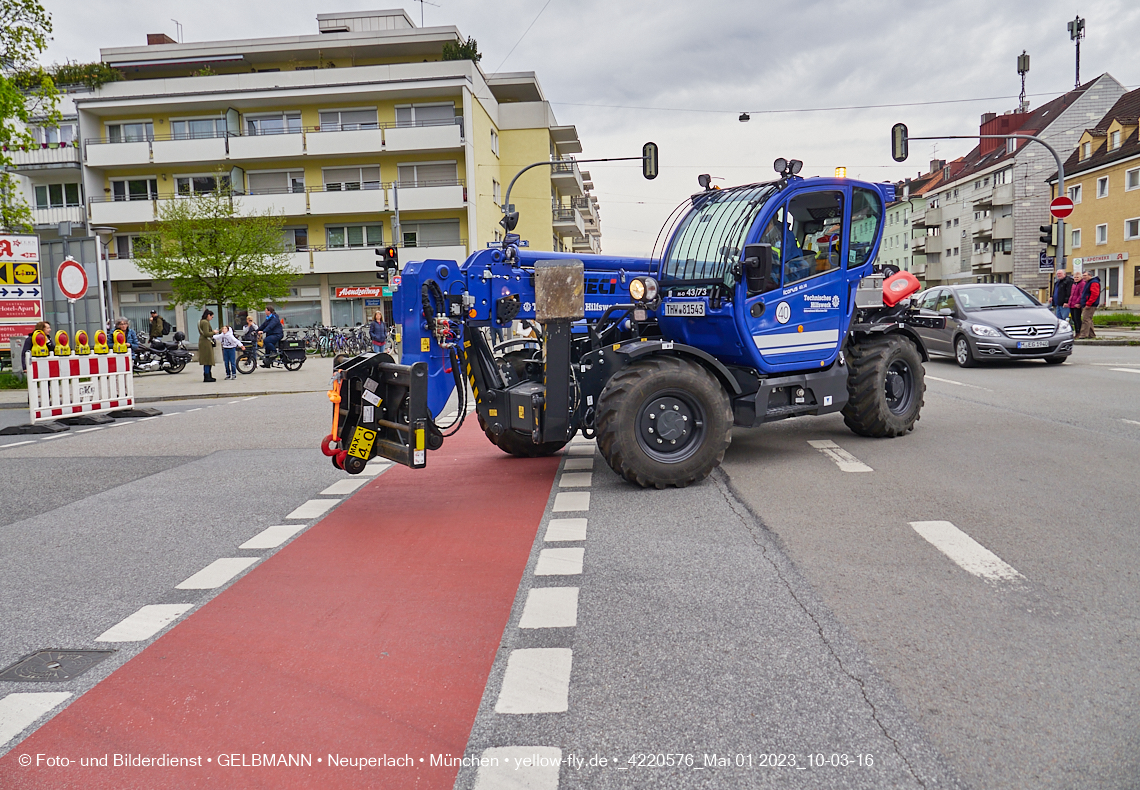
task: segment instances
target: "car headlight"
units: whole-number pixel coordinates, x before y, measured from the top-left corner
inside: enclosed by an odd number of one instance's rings
[[[1058,326],[1057,334],[1063,335],[1066,334],[1072,334],[1073,330],[1072,326],[1067,322],[1060,322]]]
[[[977,324],[971,324],[970,328],[972,333],[976,336],[985,337],[1001,337],[1001,333],[994,328],[987,325]]]

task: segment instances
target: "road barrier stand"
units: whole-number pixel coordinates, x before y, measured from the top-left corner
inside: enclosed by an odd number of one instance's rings
[[[49,354],[46,335],[38,330],[34,336],[27,374],[31,423],[92,412],[133,408],[134,400],[132,358],[121,332],[115,332],[115,353],[107,354],[106,335],[101,330],[95,333],[95,356],[88,356],[86,333],[76,333],[81,357],[73,356],[66,331],[56,333],[55,349]],[[121,346],[125,353],[118,353]]]

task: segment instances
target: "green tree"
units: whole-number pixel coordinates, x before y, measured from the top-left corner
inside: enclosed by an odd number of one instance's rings
[[[0,228],[11,231],[31,230],[33,221],[30,209],[21,197],[16,180],[9,170],[13,163],[8,150],[33,144],[34,140],[26,127],[34,120],[51,125],[58,122],[57,100],[58,94],[52,76],[38,64],[37,58],[46,48],[52,28],[51,18],[37,0],[0,0]]]
[[[137,267],[152,278],[172,281],[173,302],[184,305],[217,305],[218,326],[222,326],[225,304],[262,309],[267,302],[288,296],[290,286],[299,273],[291,265],[283,231],[284,217],[270,213],[245,215],[241,212],[240,201],[225,189],[160,202],[159,221],[148,227],[136,259]]]
[[[477,63],[481,60],[482,56],[477,49],[477,42],[474,38],[469,37],[466,42],[446,42],[443,46],[443,60],[447,61],[467,59]]]

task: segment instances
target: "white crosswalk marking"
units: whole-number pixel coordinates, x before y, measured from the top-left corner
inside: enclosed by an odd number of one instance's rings
[[[239,546],[238,549],[264,549],[277,547],[306,527],[302,524],[295,524],[291,525],[277,525],[268,527],[260,533]]]
[[[920,521],[910,523],[917,533],[928,541],[954,562],[968,572],[986,580],[998,582],[1022,582],[1026,579],[1015,569],[954,525],[948,521]]]
[[[558,485],[563,488],[572,487],[589,487],[592,482],[592,472],[567,472],[560,476]]]
[[[809,440],[809,444],[831,458],[839,467],[841,471],[854,473],[873,472],[872,468],[862,462],[830,440]]]
[[[165,604],[145,606],[96,638],[97,642],[132,642],[145,640],[157,633],[186,612],[192,608],[192,604]]]
[[[584,554],[584,548],[574,548],[558,548],[542,549],[534,572],[535,576],[558,575],[578,575],[582,573]]]
[[[568,710],[568,693],[572,662],[572,650],[567,648],[531,648],[514,650],[509,656],[499,697],[495,707],[496,712],[506,714],[527,714],[564,712]]]
[[[347,495],[352,493],[369,481],[365,479],[343,479],[337,481],[319,493],[322,495],[330,496],[337,495]]]
[[[176,589],[190,590],[199,589],[216,589],[224,584],[244,570],[256,563],[259,558],[255,557],[244,557],[240,558],[220,558],[177,585]]]
[[[36,693],[11,693],[0,700],[0,748],[39,718],[72,696],[70,692],[38,692]]]
[[[544,539],[548,542],[582,541],[586,540],[587,518],[563,518],[561,519],[550,519]]]
[[[594,455],[595,447],[593,444],[578,444],[576,445],[572,445],[567,448],[567,453],[571,456],[590,456]]]
[[[320,516],[340,502],[338,499],[311,499],[301,505],[285,517],[288,519],[312,519]]]
[[[590,492],[560,492],[556,495],[553,508],[553,512],[565,512],[588,511],[590,502]]]
[[[571,457],[566,459],[563,468],[564,471],[571,471],[592,470],[594,463],[593,457]]]
[[[574,627],[577,623],[577,615],[579,587],[554,587],[552,588],[531,588],[518,626],[525,629]]]

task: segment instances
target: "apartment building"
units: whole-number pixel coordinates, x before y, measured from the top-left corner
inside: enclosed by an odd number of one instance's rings
[[[240,211],[284,215],[286,239],[298,277],[289,297],[278,309],[290,326],[361,323],[375,308],[390,311],[390,292],[377,290],[375,247],[395,243],[403,262],[432,258],[461,261],[474,250],[501,239],[501,200],[514,174],[531,162],[557,160],[555,166],[531,170],[517,181],[510,199],[522,214],[517,230],[534,249],[600,251],[600,217],[589,179],[572,158],[583,149],[574,126],[559,125],[534,72],[487,74],[472,60],[443,60],[444,45],[464,41],[454,26],[418,28],[403,10],[317,15],[317,33],[289,37],[179,43],[162,34],[149,36],[146,46],[102,49],[101,60],[126,76],[92,91],[69,95],[69,122],[52,134],[71,143],[34,152],[45,164],[20,163],[28,194],[35,203],[37,228],[49,234],[64,220],[114,230],[108,251],[114,310],[141,324],[154,308],[196,340],[196,307],[171,305],[169,283],[150,281],[134,264],[139,236],[158,219],[163,202],[224,186],[233,190]],[[359,298],[361,286],[375,290],[370,298]]]
[[[983,139],[966,157],[943,168],[942,185],[928,193],[928,207],[922,221],[930,235],[926,241],[926,280],[928,285],[962,282],[1010,282],[1035,292],[1048,289],[1050,262],[1041,263],[1040,225],[1049,223],[1048,206],[1051,196],[1046,180],[1055,168],[1052,155],[1043,147],[1026,140]],[[979,134],[1030,134],[1056,147],[1063,157],[1074,149],[1090,119],[1099,119],[1125,93],[1124,87],[1107,73],[1029,112],[985,113],[980,120]],[[940,234],[936,242],[933,232],[936,228]]]
[[[929,172],[917,174],[914,179],[907,178],[895,184],[898,200],[887,207],[885,214],[884,236],[878,257],[879,262],[889,264],[912,273],[921,281],[925,281],[927,230],[923,222],[927,207],[927,196],[941,181],[945,160],[931,160]]]
[[[1072,271],[1092,270],[1099,276],[1102,284],[1102,301],[1109,308],[1140,309],[1140,163],[1140,89],[1123,95],[1094,127],[1084,130],[1076,148],[1065,163],[1066,191],[1074,203],[1074,210],[1066,220],[1066,233]],[[1057,180],[1055,172],[1050,180],[1055,195]]]

